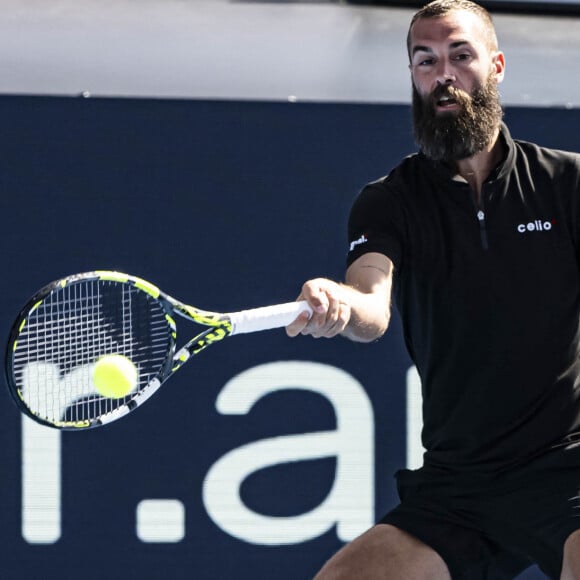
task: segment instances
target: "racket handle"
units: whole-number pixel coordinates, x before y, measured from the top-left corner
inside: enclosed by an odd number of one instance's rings
[[[313,311],[306,301],[294,302],[246,310],[228,314],[232,325],[232,330],[231,335],[255,332],[287,326],[297,318],[302,312],[307,312],[311,315]]]

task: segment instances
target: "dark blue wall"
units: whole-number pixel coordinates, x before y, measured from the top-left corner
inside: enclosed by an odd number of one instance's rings
[[[408,106],[0,97],[0,214],[4,251],[0,327],[5,340],[13,317],[31,293],[46,282],[77,271],[112,268],[145,277],[182,300],[212,310],[232,310],[294,299],[303,281],[314,276],[341,277],[346,249],[345,223],[350,202],[365,182],[385,174],[402,156],[413,151]],[[263,397],[246,414],[232,415],[216,410],[216,397],[238,373],[275,361],[313,362],[340,369],[363,386],[373,411],[361,430],[361,446],[375,455],[370,474],[374,517],[379,517],[397,500],[391,473],[406,463],[406,375],[410,364],[403,347],[397,319],[381,342],[364,346],[341,340],[288,339],[282,330],[234,339],[208,351],[186,367],[146,405],[125,420],[95,431],[59,435],[60,479],[46,494],[60,495],[60,531],[55,542],[23,539],[23,521],[31,522],[30,510],[23,517],[22,460],[28,453],[38,464],[42,452],[21,449],[25,427],[5,392],[1,395],[0,424],[2,435],[0,494],[2,505],[0,575],[4,578],[77,578],[81,570],[86,578],[205,579],[226,578],[307,579],[341,544],[332,525],[314,538],[285,545],[269,545],[233,536],[217,524],[204,503],[203,486],[210,468],[229,451],[265,439],[335,430],[337,410],[328,398],[305,388],[296,377],[287,376],[287,388]],[[314,511],[331,491],[337,461],[332,457],[282,463],[254,471],[240,486],[241,501],[254,512],[286,519]],[[506,116],[514,136],[561,148],[580,150],[577,110],[510,109]],[[185,510],[184,537],[179,541],[146,542],[136,534],[136,506],[144,499],[177,499]],[[44,476],[35,474],[37,491]],[[185,322],[181,336],[190,334]]]

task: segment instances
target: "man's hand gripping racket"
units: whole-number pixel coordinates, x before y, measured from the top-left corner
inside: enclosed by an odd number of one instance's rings
[[[96,271],[73,275],[45,286],[34,295],[22,310],[12,326],[6,354],[6,374],[11,395],[19,408],[27,415],[39,423],[63,430],[83,430],[107,424],[126,415],[144,402],[191,357],[229,336],[287,326],[303,312],[312,312],[307,303],[302,301],[230,313],[218,313],[201,310],[172,298],[147,281],[120,272]],[[105,397],[98,392],[93,381],[95,365],[105,357],[115,355],[129,359],[137,369],[135,388],[120,398]],[[177,349],[175,313],[207,328]]]

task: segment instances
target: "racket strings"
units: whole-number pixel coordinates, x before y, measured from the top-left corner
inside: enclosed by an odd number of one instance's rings
[[[163,309],[158,302],[129,284],[99,280],[86,280],[54,290],[31,310],[23,325],[13,355],[13,372],[22,399],[32,412],[51,422],[75,422],[95,419],[127,403],[159,372],[172,346],[169,327]],[[108,354],[120,354],[129,358],[138,368],[138,386],[132,393],[120,399],[104,398],[97,393],[92,382],[92,369],[98,359]]]

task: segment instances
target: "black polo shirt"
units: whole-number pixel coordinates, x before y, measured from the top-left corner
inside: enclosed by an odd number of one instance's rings
[[[401,316],[407,348],[421,376],[423,393],[425,465],[431,468],[493,474],[545,451],[580,429],[580,317],[580,155],[543,148],[513,139],[504,125],[500,137],[505,143],[506,156],[483,186],[480,207],[470,186],[442,163],[432,162],[420,153],[408,157],[386,177],[366,186],[354,202],[349,221],[349,265],[366,252],[381,252],[395,263],[393,295]]]

